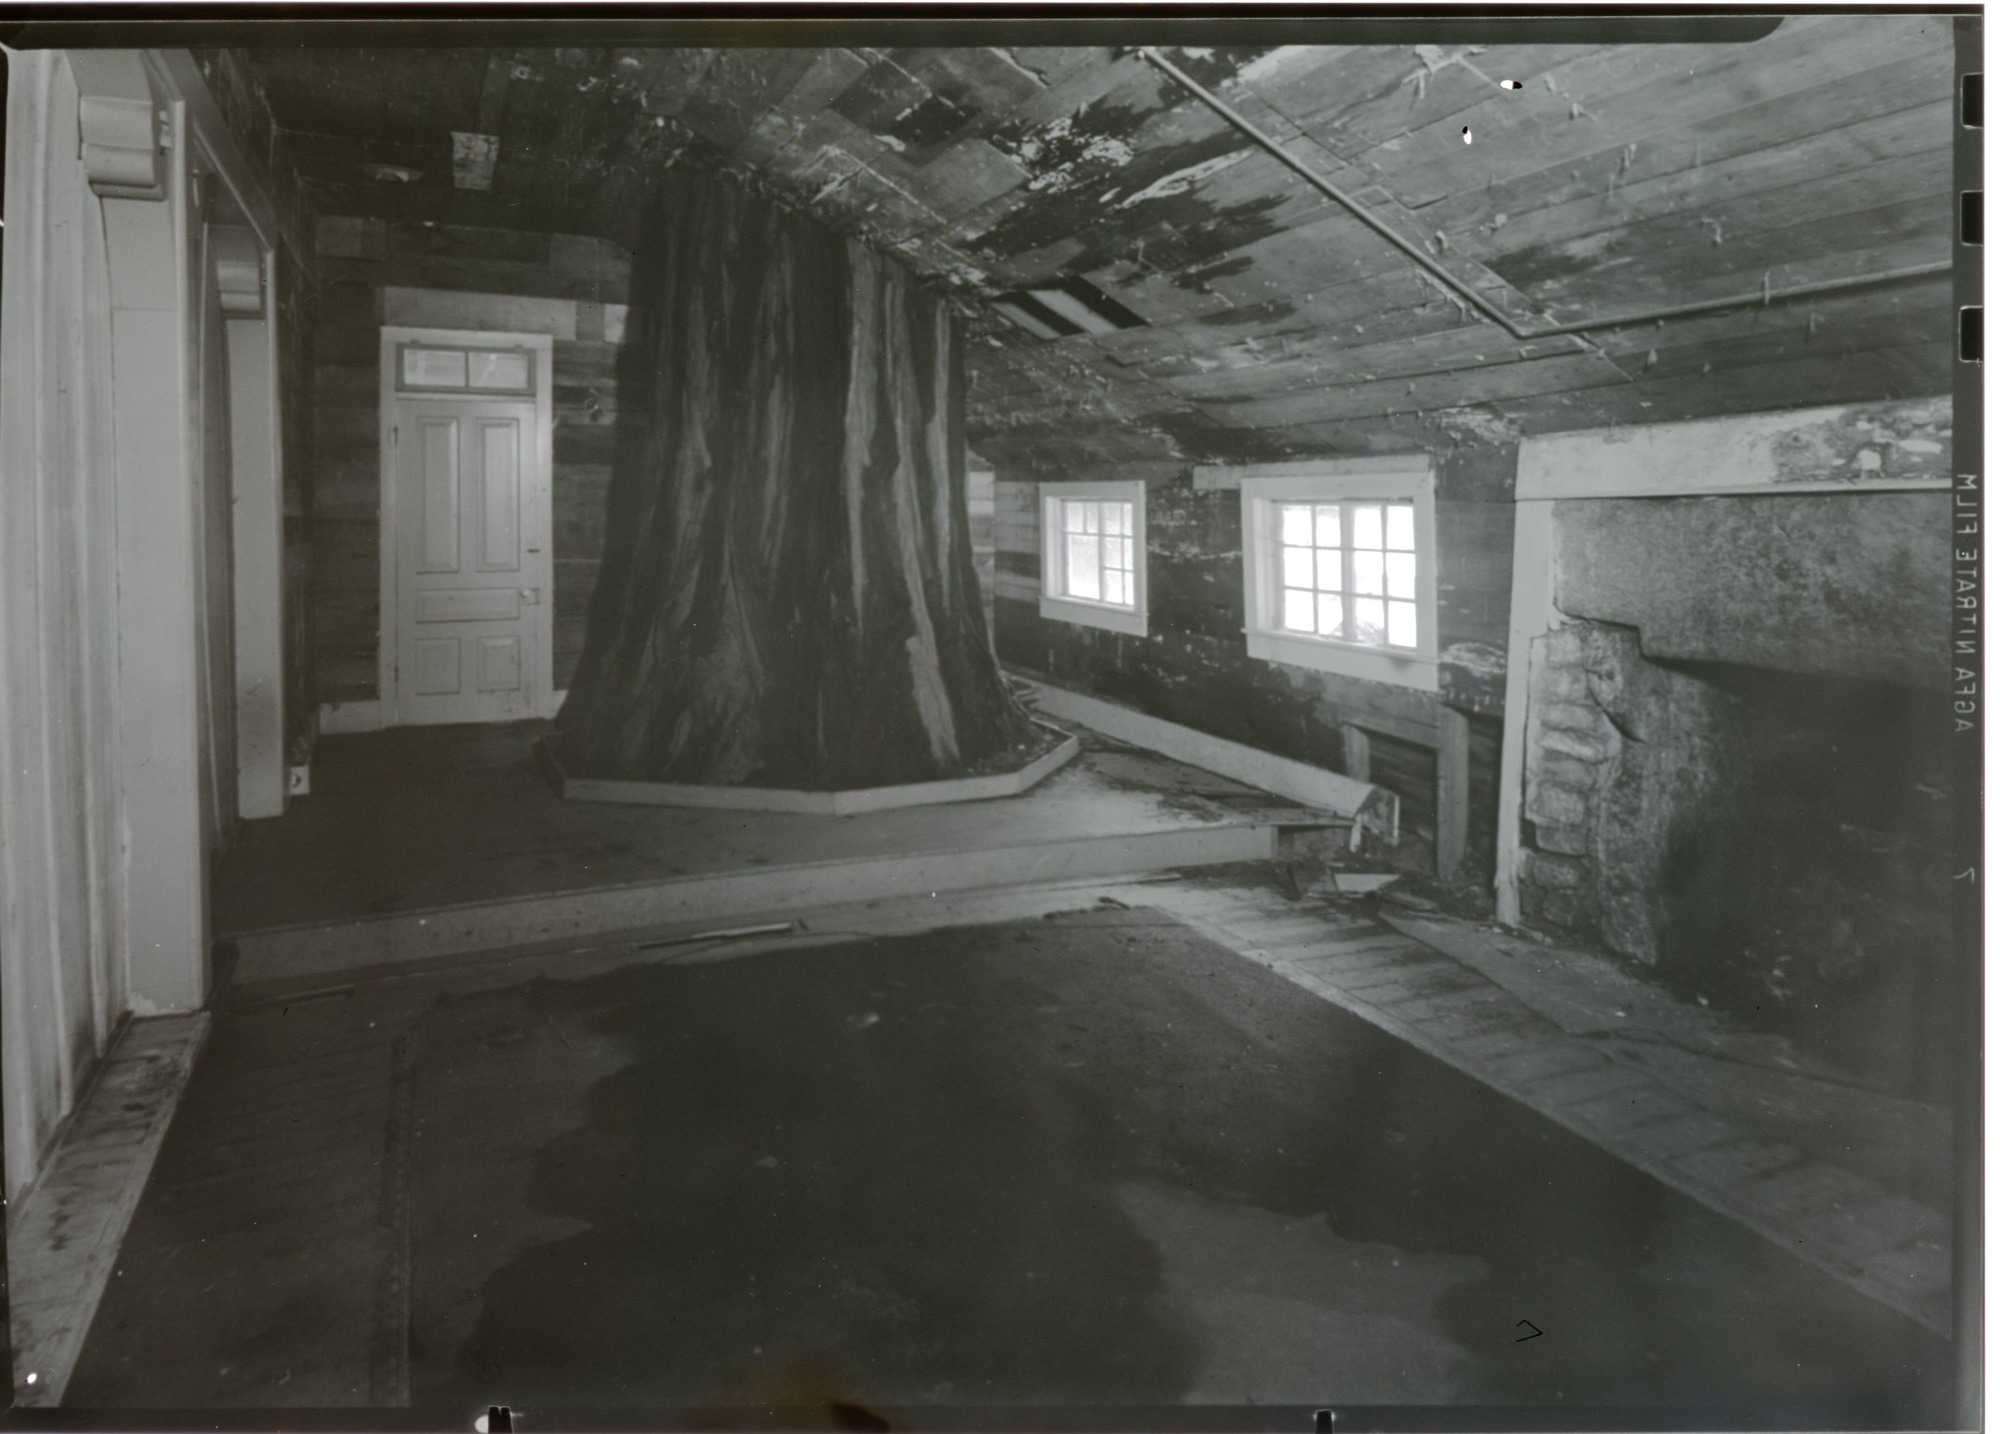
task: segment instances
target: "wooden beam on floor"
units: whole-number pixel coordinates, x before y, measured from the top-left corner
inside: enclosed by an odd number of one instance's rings
[[[1131,877],[1159,871],[1269,859],[1277,853],[1278,821],[1261,818],[1008,843],[970,850],[914,852],[848,860],[810,862],[403,911],[392,914],[242,933],[234,938],[239,957],[232,982],[244,986],[285,979],[387,968],[440,957],[556,940],[578,942],[684,921],[731,921],[791,912],[839,900],[888,899],[914,892],[973,891],[1045,881],[1054,873],[1075,877]]]

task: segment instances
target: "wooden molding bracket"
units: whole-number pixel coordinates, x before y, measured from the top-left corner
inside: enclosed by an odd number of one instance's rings
[[[217,226],[211,230],[212,253],[220,306],[225,316],[236,318],[260,318],[264,312],[264,293],[262,251],[254,231],[241,226]]]
[[[166,198],[166,171],[163,156],[161,105],[139,50],[71,50],[67,54],[78,88],[82,163],[92,191],[101,197],[159,200]]]

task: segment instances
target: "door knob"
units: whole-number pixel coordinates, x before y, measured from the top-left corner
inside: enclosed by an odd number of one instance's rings
[[[520,594],[524,604],[535,605],[539,603],[539,588],[529,587],[520,589]]]

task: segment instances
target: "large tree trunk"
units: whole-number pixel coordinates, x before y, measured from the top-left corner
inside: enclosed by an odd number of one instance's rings
[[[887,259],[722,178],[678,175],[668,181],[651,252],[638,259],[653,394],[644,446],[614,479],[605,559],[582,657],[558,723],[557,751],[573,774],[644,780],[834,789],[936,779],[1001,761],[1033,742],[1033,729],[998,671],[987,636],[965,508],[962,431],[963,365],[948,310]]]

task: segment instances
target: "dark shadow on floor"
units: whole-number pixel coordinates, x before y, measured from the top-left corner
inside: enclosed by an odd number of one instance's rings
[[[1001,1402],[1445,1402],[1509,1400],[1716,1405],[1725,1422],[1865,1426],[1924,1421],[1947,1354],[1939,1340],[1495,1093],[1152,912],[1109,910],[1085,916],[549,983],[443,1004],[417,1024],[419,1101],[413,1397],[455,1407],[760,1403],[805,1385],[874,1407]],[[523,1075],[549,1059],[571,1079]],[[1519,1343],[1523,1318],[1544,1334]]]

